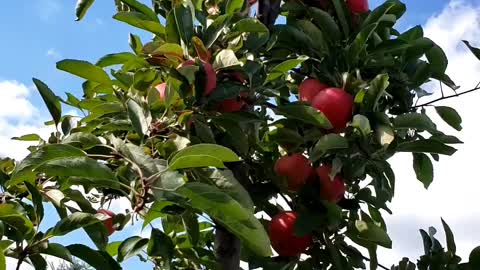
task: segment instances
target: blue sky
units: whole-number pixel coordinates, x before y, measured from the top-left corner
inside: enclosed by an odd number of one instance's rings
[[[39,126],[33,121],[45,120],[49,117],[39,96],[32,88],[31,78],[35,77],[44,81],[60,96],[64,97],[66,91],[80,95],[82,80],[55,69],[55,62],[65,58],[81,59],[94,62],[103,55],[116,52],[129,51],[128,36],[130,32],[141,35],[143,41],[150,39],[150,34],[113,20],[114,9],[113,0],[100,0],[96,2],[82,22],[74,22],[74,1],[52,0],[31,0],[29,1],[4,1],[0,10],[0,64],[0,157],[6,155],[22,158],[25,151],[18,150],[25,145],[8,142],[8,138],[30,132],[37,131],[42,134],[48,134],[48,130]],[[460,136],[466,142],[471,142],[457,157],[448,161],[444,159],[442,166],[438,166],[437,181],[442,182],[442,187],[434,185],[428,195],[415,180],[412,173],[402,175],[406,183],[400,182],[397,189],[406,193],[404,198],[398,198],[393,207],[399,218],[387,218],[387,225],[391,220],[394,245],[394,251],[380,251],[387,262],[392,262],[404,255],[416,256],[421,248],[417,230],[433,224],[438,226],[440,215],[454,219],[453,229],[460,230],[464,224],[480,224],[480,218],[471,219],[472,211],[458,211],[465,203],[465,193],[461,193],[449,204],[445,204],[444,199],[456,187],[447,185],[453,177],[457,181],[465,181],[465,185],[473,185],[468,175],[474,175],[474,171],[463,170],[464,177],[453,176],[448,166],[474,168],[474,164],[469,165],[475,153],[471,151],[478,144],[475,139],[478,132],[476,119],[472,117],[464,117],[466,127]],[[448,55],[460,61],[452,61],[450,70],[454,78],[465,84],[473,83],[472,77],[479,77],[480,66],[471,61],[465,50],[458,47],[458,40],[465,38],[479,45],[480,30],[480,0],[406,0],[408,11],[400,23],[402,29],[419,24],[425,25],[435,41],[445,47]],[[85,235],[79,232],[57,239],[64,244],[84,241]],[[470,235],[465,234],[461,241],[466,246],[465,250],[473,248],[473,240],[480,244],[480,234]],[[475,103],[469,108],[467,102],[457,103],[452,100],[450,106],[475,109]],[[131,229],[128,231],[114,234],[112,240],[118,240],[137,229]],[[411,160],[401,158],[395,161],[397,166],[410,166]],[[124,265],[125,269],[130,269],[138,265],[134,259]],[[416,199],[422,201],[422,206],[414,205],[408,202]],[[372,8],[383,1],[376,0],[369,2]],[[412,212],[411,207],[422,209],[426,212]],[[49,219],[46,225],[53,225],[54,219]],[[401,217],[408,218],[408,225],[403,221]],[[473,95],[471,101],[480,98]],[[427,197],[429,202],[423,202]],[[475,213],[480,216],[478,209]]]

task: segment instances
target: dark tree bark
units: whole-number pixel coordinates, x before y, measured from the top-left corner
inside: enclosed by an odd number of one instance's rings
[[[236,270],[240,269],[240,261],[241,243],[239,239],[227,230],[222,226],[216,223],[215,242],[215,249],[217,260],[223,270]]]

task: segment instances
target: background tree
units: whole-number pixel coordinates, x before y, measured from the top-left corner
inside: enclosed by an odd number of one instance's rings
[[[383,217],[394,194],[395,174],[387,160],[398,152],[412,152],[416,176],[427,188],[433,180],[432,159],[438,161],[440,155],[453,155],[459,139],[439,131],[428,115],[437,112],[443,120],[457,130],[461,130],[461,119],[454,109],[419,100],[428,93],[421,86],[434,79],[452,90],[453,95],[441,95],[444,99],[477,90],[479,86],[458,94],[457,86],[445,73],[448,61],[441,48],[423,34],[419,25],[401,33],[393,27],[407,9],[400,1],[389,0],[370,12],[365,1],[312,1],[288,0],[282,3],[261,1],[256,19],[249,16],[252,3],[241,0],[215,1],[152,1],[151,7],[134,0],[118,0],[114,19],[153,33],[152,40],[144,41],[132,33],[128,41],[133,51],[107,54],[94,64],[80,60],[67,59],[57,63],[57,68],[85,79],[82,98],[67,93],[65,98],[57,97],[42,80],[33,79],[53,119],[50,124],[58,128],[46,141],[32,133],[16,139],[39,142],[30,148],[31,154],[18,163],[6,158],[0,162],[2,201],[0,206],[1,262],[7,256],[18,259],[18,270],[24,261],[39,270],[48,267],[42,254],[55,256],[71,262],[75,256],[97,269],[121,269],[120,263],[137,254],[158,269],[238,269],[240,260],[248,262],[250,269],[350,269],[387,267],[378,265],[377,246],[392,248]],[[467,263],[460,264],[451,231],[445,222],[447,250],[434,238],[435,230],[421,231],[426,253],[417,263],[418,269],[477,269],[479,257],[475,249]],[[132,236],[120,242],[109,242],[107,237],[130,222],[142,222],[143,226],[152,226],[151,237]],[[76,243],[66,246],[53,242],[52,237],[64,235],[83,228],[97,248]],[[54,204],[60,221],[45,232],[38,230],[44,215],[43,203]],[[132,212],[114,213],[107,210],[109,202],[121,197],[130,200]],[[95,1],[81,0],[76,4],[77,20],[81,19]],[[82,116],[62,115],[62,104],[76,108]],[[416,266],[405,260],[391,269],[410,270]],[[161,218],[162,228],[155,228],[150,222]],[[479,59],[480,51],[466,43]],[[359,251],[358,246],[368,249],[368,257]],[[280,13],[286,20],[277,20]]]

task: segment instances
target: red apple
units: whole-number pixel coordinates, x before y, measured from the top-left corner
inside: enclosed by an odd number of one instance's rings
[[[324,200],[334,203],[338,203],[344,196],[346,189],[344,180],[341,176],[337,175],[332,179],[331,179],[330,175],[332,168],[330,165],[322,165],[315,170],[319,178],[320,184],[320,197]]]
[[[155,87],[159,93],[160,100],[163,101],[165,100],[166,84],[167,83],[162,83],[156,86]]]
[[[294,225],[298,215],[294,212],[283,212],[273,217],[269,225],[268,231],[272,246],[279,255],[291,257],[292,256],[297,256],[301,254],[311,245],[313,240],[311,235],[307,235],[299,237],[294,234]]]
[[[347,5],[351,12],[359,14],[360,13],[365,13],[369,11],[369,7],[368,0],[347,0]]]
[[[313,169],[308,159],[301,154],[297,153],[292,155],[282,157],[276,161],[274,169],[275,173],[279,176],[287,177],[288,183],[288,189],[293,192],[295,192],[301,189],[311,175],[312,175]]]
[[[314,79],[308,79],[304,81],[299,85],[299,97],[300,101],[309,102],[311,103],[314,98],[318,93],[324,89],[328,88],[329,86],[322,83],[318,80]]]
[[[110,235],[116,230],[113,226],[113,218],[115,215],[114,213],[108,210],[104,209],[101,209],[96,212],[110,217],[111,218],[108,218],[103,221],[105,228],[107,229],[108,235]]]
[[[217,104],[217,110],[220,112],[224,113],[240,111],[243,109],[246,104],[244,100],[241,98],[243,98],[249,95],[246,93],[240,93],[240,95],[235,98],[231,99],[228,99],[224,100]]]
[[[207,96],[209,95],[215,90],[217,82],[216,73],[213,67],[210,63],[202,61],[201,60],[204,69],[206,78],[205,79],[205,84],[204,95]],[[183,65],[180,66],[189,66],[196,65],[196,62],[193,60],[188,60],[181,64]]]
[[[312,106],[323,113],[328,119],[332,125],[333,131],[341,131],[345,128],[347,123],[351,120],[353,111],[354,101],[353,97],[342,89],[338,88],[328,88],[319,92],[314,98],[312,102]]]

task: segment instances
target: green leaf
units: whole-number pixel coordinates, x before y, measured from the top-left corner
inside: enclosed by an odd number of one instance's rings
[[[6,270],[6,259],[3,251],[1,252],[0,253],[0,270]]]
[[[91,133],[81,132],[78,132],[71,134],[66,137],[62,140],[62,144],[69,144],[74,146],[78,146],[83,149],[86,150],[98,145],[102,145],[102,143],[99,138]]]
[[[50,176],[60,176],[83,177],[97,179],[102,179],[116,181],[115,175],[113,173],[106,165],[102,164],[91,158],[85,157],[68,157],[64,158],[59,158],[44,162],[44,163],[37,167],[32,171],[37,172],[43,172]]]
[[[390,238],[386,232],[381,228],[372,223],[363,221],[358,219],[355,223],[355,227],[356,227],[359,233],[358,237],[361,239],[367,240],[368,241],[390,249],[392,246],[392,242]]]
[[[62,121],[61,124],[61,128],[64,135],[68,135],[70,132],[75,126],[75,121],[73,117],[68,115],[66,116],[64,116]]]
[[[174,7],[174,14],[179,35],[184,44],[187,46],[186,49],[188,48],[194,35],[194,13],[195,13],[193,5],[190,0],[185,0],[187,1],[182,1]]]
[[[60,122],[62,112],[61,107],[60,100],[46,84],[39,80],[33,77],[33,81],[40,94],[50,113],[56,125]]]
[[[135,101],[131,99],[127,102],[127,104],[129,117],[135,130],[142,139],[148,132],[151,120],[150,112],[145,109],[139,104]]]
[[[434,174],[433,165],[429,157],[426,155],[422,153],[413,153],[413,167],[415,171],[417,179],[423,183],[425,188],[428,189],[429,185],[433,182]]]
[[[59,62],[58,61],[56,65],[58,69],[72,74],[91,81],[110,86],[112,85],[112,81],[104,70],[100,67],[94,65],[86,61],[70,59],[66,59]]]
[[[348,140],[342,136],[338,134],[331,133],[323,136],[320,138],[313,148],[310,153],[310,159],[312,162],[316,162],[318,160],[325,154],[330,150],[332,150],[345,149],[349,147]]]
[[[227,0],[225,11],[226,11],[226,14],[233,15],[237,12],[238,12],[242,9],[244,2],[243,0]]]
[[[141,54],[142,54],[143,45],[139,36],[132,34],[130,34],[129,37],[129,44],[134,53],[138,55]]]
[[[350,33],[349,24],[347,20],[347,13],[348,9],[347,9],[345,1],[341,0],[332,0],[337,16],[343,31],[345,37],[349,37]]]
[[[269,238],[263,226],[252,213],[247,210],[231,197],[217,188],[203,183],[188,183],[177,190],[178,193],[190,199],[190,202],[194,208],[206,213],[211,217],[220,223],[241,240],[245,246],[260,256],[270,256],[271,254]]]
[[[234,152],[228,148],[219,145],[211,144],[199,144],[190,146],[183,149],[176,153],[172,158],[169,163],[170,169],[174,170],[182,168],[203,167],[208,166],[212,166],[220,168],[224,168],[223,162],[235,162],[240,160],[238,156]]]
[[[49,161],[61,158],[86,157],[86,153],[79,149],[69,145],[57,144],[51,145],[46,145],[42,147],[38,150],[28,155],[20,164],[16,166],[11,178],[8,182],[8,185],[15,185],[24,181],[32,182],[35,178],[36,174],[33,170],[36,168]]]
[[[354,116],[352,121],[351,126],[358,129],[362,134],[364,136],[368,136],[372,131],[369,120],[366,116],[359,114],[358,114]]]
[[[206,48],[210,48],[214,43],[217,39],[223,30],[229,22],[232,16],[228,14],[224,14],[217,17],[208,27],[205,31],[203,39]]]
[[[132,26],[148,31],[157,35],[161,36],[165,34],[165,27],[160,24],[160,22],[153,20],[146,15],[142,13],[138,12],[126,12],[122,11],[117,13],[113,18],[119,21],[124,22]]]
[[[83,18],[87,11],[91,6],[94,2],[96,0],[77,0],[75,12],[76,16],[76,21],[80,21]]]
[[[327,38],[334,42],[340,40],[341,36],[340,30],[337,24],[331,15],[327,12],[321,9],[314,7],[308,7],[308,11],[310,14],[316,26],[320,28],[324,34],[325,38]]]
[[[475,269],[479,269],[480,265],[480,246],[475,248],[471,251],[471,252],[469,256],[469,264],[472,270]]]
[[[182,221],[184,226],[187,233],[188,238],[192,246],[197,246],[200,236],[200,231],[198,219],[196,215],[193,211],[185,211],[182,215]]]
[[[34,228],[32,222],[25,216],[18,212],[17,208],[13,204],[9,204],[3,203],[5,204],[0,204],[0,221],[14,228],[21,234],[22,234],[25,239],[29,239],[34,233]]]
[[[14,137],[10,138],[13,140],[24,141],[39,141],[43,139],[37,134],[27,134],[19,137]]]
[[[70,252],[67,248],[60,244],[54,243],[48,243],[48,247],[40,252],[47,255],[55,256],[69,262],[72,262],[72,256]]]
[[[268,28],[257,19],[253,18],[246,18],[239,21],[234,24],[231,31],[233,32],[250,33],[267,33],[269,32]]]
[[[114,65],[124,64],[130,61],[135,61],[138,59],[136,55],[128,52],[121,52],[123,53],[119,53],[109,54],[104,56],[97,61],[96,66],[102,67],[106,67]]]
[[[212,170],[206,170],[203,175],[211,181],[221,190],[226,193],[233,198],[238,202],[246,209],[253,212],[254,208],[253,202],[249,194],[236,178],[230,170],[221,170],[216,169]]]
[[[332,128],[331,124],[328,119],[325,115],[314,108],[310,106],[297,103],[298,104],[292,104],[280,106],[276,109],[276,113],[283,115],[290,119],[295,119],[303,122],[309,124],[325,129],[330,129]]]
[[[446,145],[436,140],[427,139],[425,140],[420,140],[409,142],[399,143],[396,149],[399,152],[405,152],[424,153],[428,153],[448,155],[453,155],[457,150],[454,148]]]
[[[107,246],[105,250],[111,257],[116,256],[118,253],[118,249],[122,242],[123,241],[117,241],[113,242],[110,242]]]
[[[158,218],[166,216],[164,215],[166,214],[161,211],[166,207],[174,205],[174,203],[169,201],[157,201],[153,203],[153,204],[150,208],[147,213],[143,218],[144,220],[142,228],[144,228],[154,220]]]
[[[401,115],[400,115],[395,118],[393,122],[395,129],[411,129],[424,130],[432,132],[433,132],[437,131],[436,126],[433,122],[427,115],[419,113],[409,113]]]
[[[447,68],[448,64],[448,60],[446,55],[442,48],[435,44],[434,45],[430,50],[428,50],[425,55],[430,64],[430,68],[433,73],[442,74],[444,74]]]
[[[471,46],[469,42],[465,40],[463,40],[464,43],[476,57],[480,60],[480,49],[475,47]]]
[[[453,128],[459,131],[463,130],[462,129],[461,122],[462,124],[462,119],[460,115],[458,114],[456,110],[450,107],[444,106],[436,106],[435,108],[440,117],[448,124]]]
[[[351,61],[353,65],[357,64],[360,58],[360,55],[364,52],[365,48],[366,50],[367,42],[375,31],[378,25],[378,23],[374,23],[366,26],[358,33],[354,40],[350,45],[348,48],[348,59]]]
[[[92,267],[96,269],[107,270],[121,270],[122,268],[108,253],[101,251],[94,250],[84,245],[80,244],[75,244],[67,246],[67,248],[71,254],[76,257],[84,261]]]
[[[219,69],[237,66],[239,66],[242,64],[238,59],[236,56],[234,51],[230,49],[224,49],[217,53],[217,54],[214,61],[213,66],[215,69]]]
[[[173,256],[174,252],[174,248],[175,246],[170,237],[158,229],[152,228],[150,239],[148,241],[147,252],[148,256],[155,257],[161,257],[170,261]]]
[[[27,257],[30,259],[31,263],[34,267],[37,270],[47,270],[47,263],[45,259],[39,254],[31,254]]]
[[[76,212],[59,221],[56,225],[48,230],[46,236],[60,236],[65,235],[73,231],[102,221],[94,215],[89,213],[80,212]]]
[[[364,98],[364,102],[365,106],[368,111],[376,111],[377,109],[378,102],[383,95],[384,95],[386,90],[389,85],[389,75],[387,74],[378,74],[370,83],[370,85],[367,92],[366,93]]]
[[[274,80],[282,76],[282,75],[286,75],[289,71],[296,67],[305,61],[309,59],[309,57],[307,56],[300,56],[296,59],[293,59],[287,60],[277,65],[271,70],[266,79],[264,83],[265,84]]]
[[[442,218],[441,220],[445,233],[448,251],[451,252],[451,255],[455,255],[456,253],[456,246],[453,233],[448,224]]]
[[[157,15],[153,9],[137,0],[121,0],[122,2],[126,4],[130,7],[136,11],[140,12],[145,15],[150,19],[153,21],[155,21],[160,22],[157,16]]]
[[[133,236],[124,240],[120,245],[118,249],[118,254],[117,259],[120,263],[121,262],[141,252],[146,247],[149,242],[149,240],[145,238],[142,238],[137,236]]]
[[[398,19],[405,12],[406,8],[405,4],[404,4],[397,0],[392,0],[394,1],[387,1],[373,10],[364,21],[362,26],[364,27],[373,23],[380,23],[386,14],[394,14]]]
[[[32,202],[34,206],[37,224],[39,224],[42,220],[44,215],[44,211],[42,197],[39,191],[36,186],[33,185],[28,182],[25,182],[25,184],[30,193],[32,198]]]

